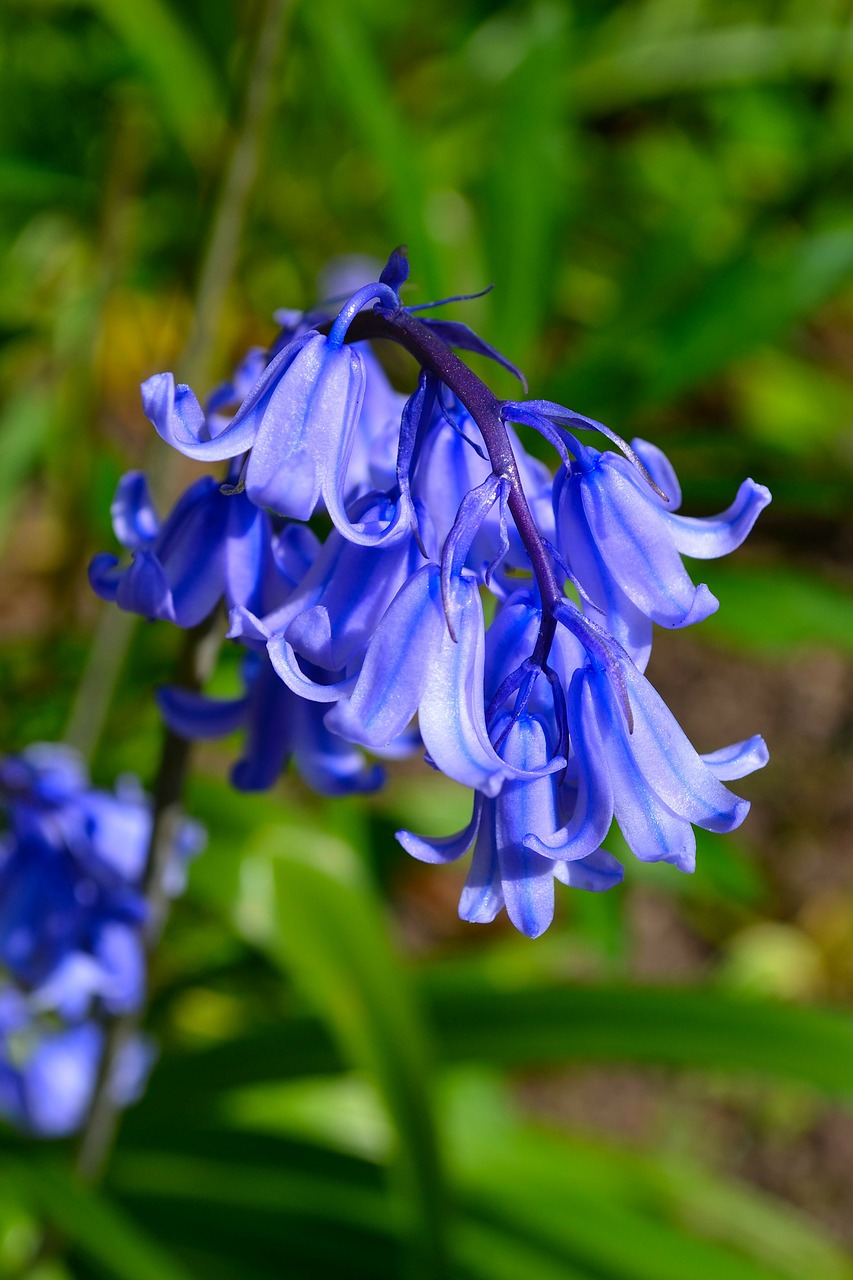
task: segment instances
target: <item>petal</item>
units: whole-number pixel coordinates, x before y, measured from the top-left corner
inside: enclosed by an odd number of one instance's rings
[[[537,937],[551,924],[554,910],[553,862],[530,849],[525,839],[528,832],[551,831],[557,824],[555,779],[546,776],[523,781],[515,780],[507,782],[494,802],[495,832],[503,891],[507,912],[515,927],[528,937]],[[547,763],[550,751],[544,723],[540,718],[523,713],[510,727],[502,748],[506,760],[520,770],[533,771]]]
[[[659,489],[667,495],[668,502],[664,504],[667,510],[674,512],[680,507],[682,498],[680,484],[672,464],[663,452],[655,445],[640,438],[635,438],[629,443]],[[646,480],[630,462],[623,460],[636,478],[641,488],[661,504],[661,499],[650,488]]]
[[[511,772],[491,744],[485,721],[484,692],[485,639],[482,606],[476,583],[469,578],[458,578],[452,584],[457,625],[456,641],[451,636],[442,612],[438,646],[433,654],[419,708],[419,727],[427,751],[438,768],[456,781],[492,796],[497,794],[504,780]],[[432,582],[438,585],[436,574]]]
[[[772,500],[768,488],[748,479],[741,484],[734,503],[725,511],[716,517],[696,518],[673,515],[667,515],[667,526],[674,546],[681,554],[700,559],[716,558],[727,554],[739,547],[748,535],[760,513]]]
[[[233,430],[233,423],[213,439],[208,439],[205,415],[193,392],[184,384],[175,385],[173,373],[161,373],[148,378],[141,387],[144,412],[164,440],[186,456],[203,461],[218,461],[236,456],[250,448],[254,440],[257,424],[250,420]]]
[[[203,477],[183,494],[165,522],[155,545],[155,549],[171,589],[175,620],[182,628],[195,626],[210,614],[223,596],[225,584],[225,544],[230,498],[222,494],[218,482],[212,477]]]
[[[610,692],[602,689],[600,683],[599,688],[601,695],[596,707],[603,739],[607,742],[607,764],[613,786],[615,815],[629,848],[640,861],[662,861],[674,863],[679,869],[689,872],[695,868],[695,835],[689,821],[673,813],[650,786],[633,753],[621,709]]]
[[[32,1056],[23,1069],[23,1078],[29,1124],[35,1133],[47,1137],[64,1137],[76,1131],[84,1121],[95,1085],[103,1042],[103,1034],[94,1022],[85,1022],[61,1031],[48,1033],[39,1042]]]
[[[553,919],[555,902],[553,861],[540,856],[522,844],[514,843],[504,846],[499,843],[499,854],[502,890],[508,916],[516,928],[527,937],[536,938],[546,931]]]
[[[117,1106],[126,1107],[139,1100],[143,1094],[149,1074],[157,1056],[157,1048],[152,1038],[142,1035],[135,1035],[126,1040],[121,1046],[114,1062],[110,1082],[109,1094]]]
[[[323,485],[323,496],[327,511],[335,526],[349,542],[363,547],[378,548],[390,547],[410,537],[415,515],[414,506],[407,491],[401,492],[399,499],[392,507],[390,517],[386,520],[353,521],[348,514],[342,492],[347,467],[341,466],[331,482]]]
[[[584,509],[580,481],[575,477],[569,477],[563,467],[557,477],[554,490],[560,548],[572,571],[591,600],[603,613],[607,630],[622,648],[626,650],[640,670],[644,670],[649,660],[652,642],[652,622],[625,593],[611,573],[609,564],[591,531]],[[585,601],[584,612],[594,619],[599,616]]]
[[[329,670],[339,670],[344,664],[335,662],[332,655],[332,628],[328,609],[322,605],[316,605],[298,613],[287,626],[284,633],[288,642],[298,654],[314,664]]]
[[[31,993],[32,1007],[40,1012],[53,1013],[64,1020],[76,1022],[85,1017],[89,1010],[93,997],[102,993],[104,975],[99,963],[92,955],[82,951],[70,951],[65,953],[43,982]]]
[[[327,500],[330,491],[342,495],[353,435],[359,417],[365,377],[362,355],[348,347],[337,349],[323,335],[313,334],[304,342],[271,391],[263,409],[246,474],[246,488],[251,500],[292,518],[306,520],[313,514],[321,493]]]
[[[446,627],[440,597],[439,571],[436,565],[426,565],[411,576],[390,605],[369,644],[361,671],[350,700],[339,703],[326,719],[327,726],[343,737],[369,747],[386,747],[404,730],[418,708],[428,681],[435,679],[435,661]]]
[[[279,570],[292,588],[296,587],[302,580],[319,552],[320,544],[316,536],[310,528],[303,524],[288,524],[274,537],[272,545],[274,557]]]
[[[254,650],[265,649],[271,637],[265,622],[244,606],[236,606],[229,611],[229,628],[225,638],[232,639],[239,639],[248,647]]]
[[[266,513],[250,502],[245,493],[222,495],[226,512],[225,533],[222,560],[225,599],[228,607],[244,606],[254,612],[268,612],[270,603],[265,599],[276,580],[280,583],[280,595],[277,604],[290,585],[277,568],[273,556],[271,523]]]
[[[233,768],[231,778],[233,785],[241,791],[263,791],[273,785],[286,767],[294,746],[299,699],[281,682],[268,660],[263,659],[251,685],[246,723],[247,730],[243,756]]]
[[[127,611],[137,613],[148,619],[159,619],[175,622],[175,613],[170,586],[160,561],[152,552],[141,550],[135,553],[133,561],[118,579],[115,599],[119,607]]]
[[[458,406],[459,430],[452,425],[455,420],[448,411],[449,421],[438,412],[425,437],[411,481],[411,489],[414,500],[428,511],[435,531],[438,544],[441,548],[456,519],[459,508],[466,495],[488,478],[492,469],[488,460],[480,455],[462,433],[471,422],[463,407]]]
[[[112,603],[116,602],[118,586],[124,570],[118,568],[119,562],[117,557],[108,553],[100,553],[93,557],[88,568],[88,580],[93,591],[102,599]]]
[[[624,878],[624,869],[617,859],[603,849],[599,849],[583,859],[566,863],[555,863],[554,876],[568,886],[595,892],[605,891],[621,883]]]
[[[477,796],[474,806],[482,809],[471,866],[460,898],[459,914],[462,919],[474,923],[490,923],[504,906],[504,899],[494,829],[494,806],[481,796]]]
[[[25,1131],[30,1127],[24,1084],[21,1069],[12,1065],[4,1057],[0,1055],[0,1113],[6,1121],[16,1127]],[[0,1050],[0,1054],[4,1055],[7,1051],[5,1045]]]
[[[132,550],[151,543],[159,531],[159,521],[152,504],[145,474],[139,471],[131,471],[121,478],[111,505],[111,513],[113,529],[118,540],[124,547]]]
[[[748,813],[749,803],[730,792],[701,759],[669,709],[651,685],[628,661],[622,663],[634,718],[634,727],[630,739],[630,749],[649,785],[673,812],[706,829],[718,832],[731,831],[741,824]],[[613,698],[609,682],[605,680],[609,696]]]
[[[405,246],[399,246],[391,252],[388,259],[379,276],[380,283],[386,284],[397,293],[402,285],[408,278],[410,268],[407,253]]]
[[[422,741],[416,725],[411,724],[387,746],[380,748],[373,748],[374,753],[384,760],[399,760],[411,758],[417,752],[422,749]]]
[[[336,702],[353,691],[356,681],[355,677],[345,678],[339,681],[330,683],[321,683],[305,673],[300,666],[294,650],[284,637],[277,635],[270,638],[266,647],[273,666],[280,679],[298,696],[317,702]]]
[[[423,862],[441,864],[456,860],[467,852],[477,837],[483,805],[475,798],[472,817],[468,825],[460,832],[444,837],[432,837],[420,836],[406,830],[396,831],[396,838],[403,848],[414,857]]]
[[[518,379],[526,392],[527,386],[524,374],[505,356],[481,338],[464,323],[426,318],[422,318],[420,322],[430,329],[449,346],[483,355],[501,365]]]
[[[758,734],[748,739],[731,745],[714,752],[703,754],[700,758],[719,780],[725,781],[738,779],[764,767],[768,763],[769,755],[764,739]]]
[[[139,929],[122,923],[112,922],[100,929],[95,950],[102,972],[100,994],[108,1011],[113,1014],[130,1013],[139,1007],[144,999],[146,983],[146,967],[141,935]]]
[[[296,651],[311,661],[333,671],[361,661],[374,633],[388,607],[416,567],[419,557],[413,537],[389,547],[365,549],[334,529],[318,553],[310,569],[284,606],[264,621],[271,631],[284,634]],[[390,511],[391,507],[384,495],[366,495],[354,508],[357,515]],[[326,613],[328,622],[322,624],[319,616],[300,620],[299,614],[322,607]]]
[[[529,594],[521,598],[508,601],[504,606],[500,607],[486,633],[486,649],[485,666],[486,678],[485,697],[490,704],[503,682],[529,658],[534,649],[540,626],[541,612]]]
[[[374,791],[382,785],[384,774],[380,766],[368,764],[363,754],[355,747],[327,729],[323,721],[324,712],[321,705],[296,698],[297,705],[294,714],[294,759],[297,770],[307,785],[319,794],[332,797]]]
[[[482,483],[468,492],[462,500],[455,519],[445,541],[441,559],[442,589],[442,598],[449,629],[453,636],[458,628],[454,607],[454,593],[451,589],[451,580],[458,577],[468,558],[473,542],[484,521],[496,502],[503,502],[509,484],[491,472]]]
[[[210,698],[203,694],[173,686],[165,686],[156,690],[155,696],[160,713],[170,730],[186,740],[213,739],[228,735],[245,725],[249,701],[247,696],[227,700]]]
[[[532,829],[524,836],[524,845],[545,857],[566,861],[587,857],[599,846],[609,830],[614,815],[614,799],[605,750],[596,716],[591,672],[578,670],[572,680],[567,699],[573,751],[577,769],[577,796],[571,819],[565,827],[554,832]]]
[[[572,478],[581,486],[583,509],[609,573],[642,613],[662,625],[677,627],[702,620],[718,608],[718,603],[706,586],[694,586],[668,533],[667,515],[651,495],[647,498],[615,467],[608,464],[608,455],[602,455],[599,464],[590,471]]]

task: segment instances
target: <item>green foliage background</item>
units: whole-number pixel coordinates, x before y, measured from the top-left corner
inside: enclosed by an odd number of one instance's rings
[[[128,465],[154,465],[165,493],[192,474],[179,459],[159,460],[137,402],[140,379],[177,364],[203,389],[224,376],[245,347],[272,338],[274,309],[311,303],[324,264],[347,252],[382,258],[401,240],[411,249],[411,302],[497,285],[463,316],[525,368],[533,391],[660,443],[677,463],[691,514],[726,506],[744,474],[771,485],[775,497],[748,549],[704,574],[723,606],[696,634],[660,636],[651,673],[702,750],[766,729],[774,763],[743,786],[756,808],[737,839],[702,839],[697,876],[630,865],[627,886],[595,901],[565,893],[554,929],[537,943],[455,921],[459,874],[411,866],[392,839],[396,825],[451,831],[466,797],[425,769],[399,769],[386,793],[364,803],[320,802],[290,778],[273,797],[239,797],[225,783],[238,744],[200,750],[189,806],[212,833],[156,960],[149,1022],[162,1047],[147,1097],[126,1116],[104,1185],[93,1192],[74,1180],[71,1148],[1,1139],[0,1275],[158,1280],[333,1276],[562,1280],[837,1280],[853,1276],[849,1159],[853,1156],[853,854],[851,480],[853,469],[853,25],[847,0],[602,0],[491,4],[483,0],[272,0],[8,0],[0,10],[0,494],[3,748],[72,732],[98,741],[92,768],[106,785],[124,768],[152,777],[160,738],[151,686],[170,677],[178,642],[164,627],[103,631],[82,707],[73,698],[99,614],[84,581],[89,555],[112,544],[108,511],[115,480]],[[278,16],[284,29],[269,96],[253,104],[258,34]],[[239,146],[260,157],[243,212],[224,178]],[[97,720],[127,639],[131,644],[101,736]],[[218,689],[234,681],[234,655],[223,654]]]

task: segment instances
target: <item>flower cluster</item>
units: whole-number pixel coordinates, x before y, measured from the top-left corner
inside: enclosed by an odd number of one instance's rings
[[[729,510],[707,520],[681,516],[678,480],[661,450],[640,439],[628,445],[603,425],[561,405],[539,400],[500,401],[456,354],[470,350],[514,368],[464,324],[422,317],[399,300],[409,267],[398,249],[380,274],[337,309],[282,313],[284,328],[268,353],[254,351],[205,407],[167,372],[142,384],[144,410],[162,438],[188,458],[230,464],[224,483],[209,476],[195,482],[161,526],[140,474],[124,477],[112,508],[116,534],[133,558],[124,567],[114,556],[97,556],[90,577],[97,593],[145,616],[191,626],[222,603],[230,615],[230,636],[246,646],[245,697],[223,702],[175,688],[160,691],[160,708],[173,730],[185,737],[212,737],[243,728],[247,746],[232,780],[245,789],[268,787],[291,756],[307,782],[327,795],[374,788],[382,772],[362,754],[399,755],[422,743],[428,763],[474,791],[472,822],[461,833],[438,839],[400,831],[399,841],[415,858],[442,863],[474,849],[459,912],[468,921],[491,921],[503,906],[518,930],[538,936],[554,916],[554,880],[589,890],[607,889],[622,878],[621,864],[602,847],[614,818],[636,857],[693,869],[696,826],[725,833],[742,823],[749,806],[723,784],[764,765],[767,751],[757,736],[706,756],[697,753],[645,676],[654,626],[683,627],[702,620],[719,604],[705,585],[695,585],[681,559],[720,557],[740,545],[771,496],[763,486],[745,480]],[[407,398],[390,385],[372,345],[377,339],[401,344],[420,366],[417,386]],[[557,477],[524,450],[515,427],[537,430],[556,449]]]
[[[84,1122],[99,1074],[104,1044],[103,1015],[119,1016],[137,1011],[145,997],[144,934],[147,912],[143,883],[152,819],[150,804],[134,778],[122,778],[114,794],[92,788],[80,759],[68,748],[53,744],[38,744],[0,762],[0,811],[5,829],[0,837],[0,960],[6,977],[0,992],[0,1113],[23,1129],[46,1137],[74,1132]],[[130,1039],[116,1064],[110,1084],[119,1104],[131,1102],[144,1081],[151,1050],[141,1038]],[[200,827],[188,821],[179,826],[166,888],[171,895],[182,889],[185,863],[204,843]]]

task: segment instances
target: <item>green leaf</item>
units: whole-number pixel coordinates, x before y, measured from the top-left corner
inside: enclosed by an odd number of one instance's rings
[[[847,227],[803,238],[768,258],[760,245],[753,246],[743,258],[710,274],[702,291],[689,306],[667,318],[658,339],[658,366],[646,390],[646,399],[652,404],[671,399],[675,394],[712,376],[740,355],[789,330],[796,321],[808,315],[837,292],[853,273],[853,230]]]
[[[151,84],[164,116],[189,154],[197,159],[211,156],[217,146],[221,146],[224,124],[222,109],[223,88],[206,54],[193,35],[175,15],[166,0],[87,0],[116,33]]]
[[[748,1251],[793,1280],[807,1275],[812,1280],[852,1280],[853,1260],[811,1224],[791,1205],[771,1198],[745,1183],[718,1179],[697,1167],[662,1161],[659,1173],[653,1172],[660,1185],[661,1196],[668,1197],[674,1209],[695,1231],[730,1242]]]
[[[414,279],[431,299],[441,295],[443,274],[438,262],[435,245],[424,216],[426,189],[425,177],[420,159],[424,150],[400,111],[400,106],[386,81],[384,68],[366,36],[364,26],[353,6],[329,0],[312,0],[300,10],[302,20],[307,24],[325,73],[328,91],[337,93],[362,140],[367,159],[378,164],[388,187],[387,232],[395,242],[407,242],[414,267]]]
[[[705,1072],[748,1072],[766,1078],[797,1081],[842,1098],[853,1098],[853,1020],[846,1013],[726,994],[717,990],[596,985],[584,986],[530,984],[499,990],[457,963],[425,976],[419,989],[440,1064],[487,1063],[504,1067],[584,1061],[654,1063]],[[317,985],[329,983],[327,1017],[342,1019],[336,1033],[341,1049],[337,1052],[321,1024],[310,1018],[293,1018],[265,1031],[162,1063],[152,1081],[151,1097],[136,1113],[144,1129],[148,1107],[165,1117],[184,1109],[191,1098],[198,1115],[225,1089],[302,1074],[312,1076],[339,1071],[359,1054],[382,1072],[382,1084],[398,1111],[414,1106],[414,1098],[424,1087],[420,1056],[403,1042],[385,1046],[384,1039],[398,1023],[393,1012],[375,1008],[380,994],[360,988],[379,978],[374,954],[336,981],[332,962],[324,961],[316,978]],[[398,961],[384,957],[383,983],[396,986],[400,978]],[[341,965],[347,960],[348,928],[335,945]],[[377,1061],[382,1053],[400,1055],[395,1063]],[[413,1116],[414,1137],[427,1121]],[[369,1028],[373,1028],[377,1043],[371,1045]]]
[[[721,1274],[732,1280],[771,1280],[808,1275],[811,1280],[849,1280],[853,1272],[849,1259],[782,1206],[736,1185],[728,1186],[688,1165],[655,1167],[655,1162],[627,1156],[616,1150],[535,1133],[503,1134],[499,1150],[492,1144],[467,1143],[458,1171],[470,1210],[516,1230],[525,1238],[559,1250],[573,1265],[588,1266],[591,1273],[627,1280],[715,1280]],[[571,1212],[557,1212],[557,1205],[571,1206]]]
[[[853,1098],[853,1019],[843,1013],[725,995],[711,990],[616,986],[553,986],[514,991],[490,990],[480,983],[467,985],[452,977],[434,988],[431,1001],[433,1029],[443,1062],[480,1062],[506,1066],[578,1061],[656,1063],[704,1071],[746,1071],[771,1078],[797,1080],[843,1098]]]
[[[575,68],[574,91],[585,114],[611,112],[633,104],[679,93],[696,93],[721,86],[798,78],[826,77],[838,63],[834,52],[845,31],[837,24],[812,22],[801,25],[742,25],[690,32],[678,31],[653,38],[645,37],[633,15],[652,6],[638,6],[623,25],[622,40]]]
[[[502,1223],[485,1222],[468,1213],[460,1216],[453,1228],[453,1253],[456,1264],[465,1280],[518,1280],[523,1277],[539,1280],[598,1280],[598,1276],[569,1264],[564,1257],[554,1257],[552,1251],[526,1239],[522,1240]]]
[[[397,1159],[406,1184],[417,1237],[418,1268],[426,1275],[440,1276],[445,1270],[442,1177],[430,1095],[430,1053],[425,1032],[418,1016],[415,995],[406,982],[377,902],[352,853],[341,842],[333,865],[333,849],[327,841],[326,867],[318,864],[316,847],[306,854],[313,862],[278,852],[274,842],[271,861],[280,929],[278,942],[289,972],[327,1022],[347,1061],[369,1073],[379,1089],[398,1134]]]
[[[127,1114],[123,1127],[130,1132],[146,1131],[154,1119],[172,1127],[179,1118],[186,1123],[201,1119],[217,1106],[222,1093],[256,1083],[340,1073],[345,1064],[325,1025],[317,1017],[291,1015],[273,1027],[230,1039],[203,1050],[170,1055],[159,1062],[154,1072],[142,1107]],[[192,1100],[192,1111],[187,1115],[187,1101]]]
[[[571,1199],[561,1197],[559,1186],[544,1186],[540,1180],[525,1184],[526,1169],[520,1169],[509,1157],[480,1178],[472,1178],[467,1202],[468,1210],[551,1251],[574,1268],[588,1268],[590,1274],[620,1280],[716,1280],[723,1274],[730,1280],[779,1280],[779,1274],[738,1256],[730,1250],[692,1236],[611,1201],[601,1199],[582,1188],[573,1188]]]
[[[494,166],[490,177],[492,198],[488,203],[491,277],[499,283],[494,295],[495,343],[523,363],[531,345],[538,336],[549,304],[558,229],[565,216],[571,169],[565,157],[569,134],[563,90],[568,53],[566,12],[551,4],[537,3],[500,32],[504,41],[511,44],[516,67],[502,86],[501,109],[494,127],[502,145],[494,151]]]
[[[152,1240],[102,1194],[93,1192],[71,1177],[57,1161],[49,1159],[9,1161],[5,1167],[11,1168],[18,1192],[25,1201],[86,1255],[120,1280],[188,1280],[188,1275],[177,1260]]]
[[[382,1188],[363,1187],[330,1175],[328,1171],[314,1175],[298,1168],[277,1170],[267,1165],[256,1166],[180,1155],[155,1149],[148,1152],[127,1152],[118,1158],[111,1180],[125,1193],[162,1197],[176,1201],[190,1199],[237,1210],[242,1208],[280,1212],[330,1225],[344,1223],[383,1234],[400,1229]]]
[[[189,1193],[179,1198],[164,1196],[154,1187],[149,1193],[135,1192],[124,1197],[138,1220],[183,1256],[197,1278],[209,1275],[200,1258],[213,1255],[219,1261],[221,1275],[240,1280],[245,1276],[268,1276],[273,1280],[283,1276],[345,1276],[366,1280],[382,1277],[399,1280],[399,1244],[387,1231],[380,1234],[366,1226],[355,1226],[339,1221],[332,1226],[308,1216],[243,1203],[231,1206]],[[239,1178],[239,1168],[234,1168],[230,1176]]]
[[[853,229],[846,227],[808,236],[792,236],[787,229],[782,244],[753,233],[746,241],[741,237],[727,260],[707,266],[675,239],[667,259],[661,241],[649,241],[619,282],[626,303],[611,323],[587,334],[571,367],[548,386],[548,395],[610,421],[617,428],[626,415],[658,406],[709,380],[747,354],[782,336],[840,291],[853,273]]]

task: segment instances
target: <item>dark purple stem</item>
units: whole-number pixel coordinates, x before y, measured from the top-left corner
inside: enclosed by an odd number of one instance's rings
[[[347,340],[351,342],[373,339],[388,339],[404,347],[420,364],[443,382],[465,406],[480,430],[494,473],[509,482],[508,506],[532,565],[542,602],[542,619],[531,662],[540,669],[545,666],[556,628],[553,610],[562,597],[549,554],[531,513],[520,479],[517,463],[501,413],[501,403],[483,381],[473,373],[439,337],[404,309],[391,310],[379,308],[358,314],[350,325]]]

